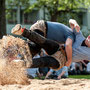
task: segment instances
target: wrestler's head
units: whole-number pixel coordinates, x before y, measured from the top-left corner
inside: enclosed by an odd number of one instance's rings
[[[85,43],[89,48],[90,46],[90,35],[86,38]]]

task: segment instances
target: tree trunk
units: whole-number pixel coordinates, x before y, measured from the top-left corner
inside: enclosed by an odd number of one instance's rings
[[[56,12],[53,13],[55,14],[51,13],[51,21],[56,22],[57,21],[57,17],[60,15],[60,11],[56,11]]]
[[[56,22],[57,20],[57,16],[59,15],[55,14],[53,15],[51,15],[51,21]]]
[[[2,36],[6,34],[6,23],[5,10],[5,0],[0,0],[0,38],[2,38]]]

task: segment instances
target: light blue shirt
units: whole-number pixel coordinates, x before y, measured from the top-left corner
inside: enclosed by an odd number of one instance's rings
[[[76,36],[76,39],[73,45],[73,49],[72,54],[73,52],[72,59],[73,62],[78,62],[82,60],[90,60],[90,48],[85,46],[81,46],[82,42],[86,39],[85,38],[82,34],[80,30],[80,32],[76,32],[75,28],[74,30],[73,30]]]
[[[65,66],[59,70],[55,71],[55,73],[58,77],[63,71],[65,71],[64,76],[68,77],[68,68],[69,67]],[[50,69],[50,72],[54,72],[54,70],[52,69]]]
[[[29,68],[27,69],[26,70],[27,74],[32,76],[35,77],[38,75],[35,73],[39,73],[39,72],[38,68]]]

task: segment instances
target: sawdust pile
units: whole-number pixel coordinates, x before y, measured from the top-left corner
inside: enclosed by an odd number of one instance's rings
[[[12,36],[4,36],[0,41],[0,83],[1,85],[10,84],[29,84],[27,83],[31,84],[30,83],[28,80],[26,72],[26,67],[30,66],[32,63],[32,58],[31,54],[29,50],[28,44],[23,40],[19,38],[16,38]]]

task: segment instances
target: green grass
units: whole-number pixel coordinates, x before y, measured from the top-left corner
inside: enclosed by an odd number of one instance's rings
[[[90,79],[90,75],[69,75],[69,78],[81,79]]]
[[[41,78],[43,81],[45,78],[45,76],[42,76]],[[39,77],[35,77],[34,79],[40,79]]]
[[[68,79],[69,78],[80,79],[90,79],[90,75],[69,75]],[[41,79],[43,80],[45,77],[44,75]],[[35,77],[35,79],[40,79],[37,77]]]

